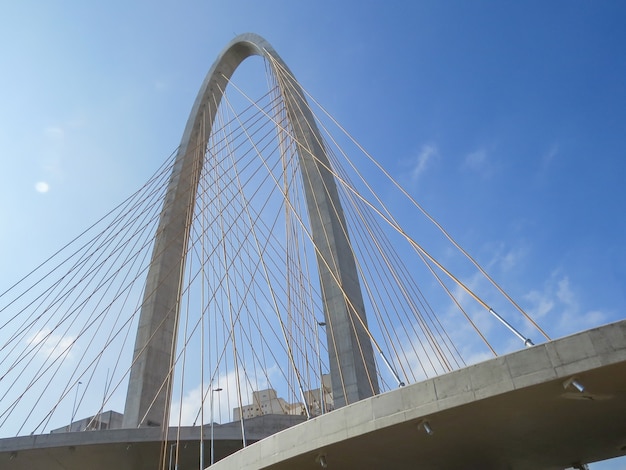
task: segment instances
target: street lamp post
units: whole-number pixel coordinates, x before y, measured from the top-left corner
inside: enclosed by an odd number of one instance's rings
[[[177,444],[178,443],[172,443],[170,446],[169,465],[169,470],[173,470],[172,467],[173,460],[174,448]],[[176,464],[177,466],[177,463]]]
[[[82,384],[83,383],[79,381],[77,385],[76,390],[75,397],[72,409],[72,412],[69,428],[70,433],[72,429],[72,424],[73,424],[76,412],[76,405],[79,389]]]
[[[320,384],[320,406],[321,414],[324,414],[326,412],[325,405],[325,397],[323,381],[322,366],[320,347],[319,331],[316,328],[317,350],[318,360],[319,364]],[[322,321],[318,321],[317,323],[319,327],[325,327],[326,323]]]
[[[222,391],[222,388],[216,388],[211,390],[210,405],[211,428],[211,434],[210,438],[211,442],[211,457],[210,461],[212,466],[214,463],[214,412],[213,414],[214,408],[213,404],[214,400],[214,392],[218,392]]]

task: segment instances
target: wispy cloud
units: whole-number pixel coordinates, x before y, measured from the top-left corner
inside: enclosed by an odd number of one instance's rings
[[[577,302],[574,294],[570,287],[570,282],[568,277],[564,277],[557,282],[557,288],[556,295],[559,301],[570,308],[577,308]]]
[[[552,311],[555,305],[555,302],[551,296],[539,291],[533,290],[524,296],[525,300],[531,305],[529,312],[534,319],[538,320],[545,317],[548,313]]]
[[[543,324],[552,324],[552,334],[562,336],[593,327],[604,322],[608,319],[608,314],[599,310],[587,310],[581,302],[575,291],[568,276],[557,271],[543,284],[542,290],[532,290],[523,297],[530,305],[528,313]]]
[[[483,251],[493,254],[485,266],[489,272],[493,272],[496,270],[503,273],[506,273],[518,268],[521,263],[523,263],[527,256],[529,251],[528,246],[522,242],[516,242],[512,244],[503,242],[497,242],[493,243],[490,243],[483,247]]]
[[[65,137],[65,130],[60,126],[56,126],[52,125],[54,126],[49,126],[45,127],[43,132],[45,137],[51,140],[58,141],[62,141]]]
[[[424,144],[420,149],[416,156],[412,160],[412,168],[410,172],[410,177],[412,182],[417,181],[427,168],[432,160],[438,156],[438,150],[436,146],[431,144]]]
[[[513,271],[527,255],[527,249],[522,246],[508,250],[501,258],[500,263],[501,270],[505,272]]]
[[[63,336],[55,333],[48,328],[43,328],[27,339],[29,345],[40,357],[54,360],[62,356],[69,356],[71,348],[74,342],[74,338],[71,336]]]
[[[500,322],[480,304],[460,285],[455,285],[452,289],[452,293],[476,326],[498,353],[503,353],[522,348],[522,344],[516,336],[506,330]],[[468,365],[493,356],[469,322],[465,320],[457,306],[451,303],[443,317],[446,329],[461,352]],[[459,269],[463,271],[456,272],[463,285],[484,302],[502,315],[519,330],[524,323],[521,315],[516,314],[514,310],[483,274],[473,268],[468,271],[459,263]],[[528,247],[524,244],[508,244],[501,242],[488,244],[480,251],[489,254],[489,258],[477,260],[487,272],[499,282],[524,264],[528,253]]]
[[[486,148],[480,148],[464,156],[462,167],[479,174],[482,178],[489,178],[493,173],[493,167],[490,161],[490,154]]]
[[[199,411],[200,407],[203,402],[202,390],[200,384],[196,387],[187,391],[183,397],[183,399],[172,403],[170,413],[170,417],[171,425],[177,425],[190,426],[197,423],[195,421]],[[209,402],[205,405],[210,414],[209,406]]]
[[[211,411],[211,394],[213,394],[213,409],[214,421],[223,423],[233,421],[233,408],[239,407],[239,394],[236,386],[237,382],[235,370],[231,371],[214,381],[214,386],[204,383],[204,393],[200,384],[185,391],[182,398],[175,399],[172,403],[170,410],[170,425],[174,426],[179,425],[188,426],[200,424],[200,408],[204,406],[204,422],[209,424]],[[244,406],[250,403],[253,390],[259,389],[270,388],[271,386],[265,377],[258,380],[248,379],[242,375],[239,381],[241,388],[241,400]],[[270,366],[267,372],[268,378],[277,373],[277,366]],[[281,390],[277,390],[279,397]],[[210,392],[211,388],[217,391]]]
[[[556,157],[559,152],[559,146],[557,143],[553,143],[549,149],[542,156],[540,162],[540,174],[545,173]]]

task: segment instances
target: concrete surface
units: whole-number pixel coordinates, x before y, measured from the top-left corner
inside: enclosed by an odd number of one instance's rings
[[[626,455],[626,324],[624,320],[487,361],[444,375],[375,396],[289,428],[294,422],[272,423],[248,420],[246,435],[253,440],[260,439],[272,430],[284,429],[217,462],[212,470],[293,469],[320,469],[319,458],[324,455],[329,469],[530,469],[563,469],[580,462],[585,463]],[[158,429],[144,428],[106,431],[29,436],[0,440],[0,468],[15,470],[47,469],[52,470],[106,470],[145,470],[158,468],[160,456],[164,455],[166,463],[174,429],[168,440],[162,439]],[[198,429],[182,428],[181,436],[182,459],[178,470],[198,468]],[[238,423],[215,427],[217,458],[233,452],[241,445]],[[586,388],[582,394],[566,383],[574,377]],[[435,431],[431,436],[425,432],[424,421]],[[210,433],[206,425],[205,438]],[[208,450],[205,459],[210,460]]]
[[[195,470],[199,469],[200,441],[200,427],[182,427],[178,436],[178,429],[172,427],[165,439],[159,428],[144,428],[78,432],[25,436],[0,440],[0,469],[23,470],[145,470],[169,469],[170,456],[175,464],[176,442],[178,442],[178,470]],[[304,421],[302,416],[268,415],[247,420],[245,424],[248,442],[255,442],[281,430]],[[239,421],[214,427],[214,439],[215,459],[218,460],[242,448],[241,430]],[[208,467],[210,460],[210,425],[205,425],[203,434],[205,440],[204,459]]]
[[[323,454],[329,469],[380,469],[562,469],[578,462],[588,463],[626,454],[626,320],[507,355],[373,397],[283,431],[232,455],[215,465],[214,470],[237,469],[320,469],[319,458]],[[563,383],[574,377],[587,388],[583,394]],[[424,420],[433,429],[432,436],[425,433]]]
[[[242,61],[255,54],[266,57],[271,68],[287,71],[288,75],[277,73],[298,151],[313,238],[316,246],[328,341],[329,360],[336,408],[376,394],[379,390],[372,345],[364,327],[367,323],[356,267],[335,183],[319,131],[301,89],[280,57],[264,39],[254,34],[245,34],[234,39],[223,51],[210,69],[201,87],[187,123],[172,172],[158,226],[138,327],[124,415],[124,427],[161,426],[168,421],[173,363],[178,324],[178,308],[185,256],[199,178],[205,157],[204,153],[217,111],[216,103],[220,102],[229,79]]]

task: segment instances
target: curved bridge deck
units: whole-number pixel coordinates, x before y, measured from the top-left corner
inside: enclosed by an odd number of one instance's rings
[[[579,462],[593,462],[626,454],[626,321],[621,321],[497,358],[365,400],[276,434],[217,463],[213,469],[319,469],[318,457],[324,455],[329,469],[363,468],[426,469],[562,469]],[[574,376],[586,387],[583,393],[563,383]],[[429,436],[418,423],[427,420],[434,433]]]

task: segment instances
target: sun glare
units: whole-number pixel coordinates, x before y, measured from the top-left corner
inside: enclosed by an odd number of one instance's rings
[[[48,183],[43,181],[40,181],[35,184],[35,190],[40,193],[46,193],[48,192],[50,188]]]

